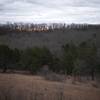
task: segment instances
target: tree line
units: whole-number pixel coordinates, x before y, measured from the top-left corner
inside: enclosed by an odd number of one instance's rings
[[[15,32],[48,32],[58,30],[62,30],[63,31],[69,29],[83,30],[92,29],[100,29],[100,25],[99,24],[95,25],[89,24],[75,24],[71,23],[73,24],[58,23],[52,23],[48,24],[44,23],[39,24],[29,23],[8,23],[4,24],[0,24],[0,33],[4,33]]]
[[[31,72],[29,73],[35,74],[40,71],[40,69],[44,66],[42,65],[47,65],[49,66],[49,70],[57,73],[69,75],[89,75],[94,81],[95,76],[98,72],[99,75],[100,71],[100,64],[99,59],[97,53],[97,49],[95,45],[95,42],[91,40],[92,41],[85,41],[79,44],[80,45],[75,45],[72,41],[69,43],[63,46],[62,47],[62,55],[59,57],[58,57],[51,52],[48,48],[44,47],[41,48],[37,47],[29,48],[22,50],[16,48],[12,49],[6,45],[0,45],[0,69],[2,69],[2,72],[6,72],[8,69],[13,70],[27,70]]]

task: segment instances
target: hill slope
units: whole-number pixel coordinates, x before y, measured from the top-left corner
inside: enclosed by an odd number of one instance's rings
[[[29,47],[40,46],[38,47],[44,46],[48,47],[50,50],[55,52],[57,51],[59,52],[62,46],[63,45],[71,41],[71,40],[75,43],[77,44],[83,41],[88,40],[93,38],[93,34],[96,34],[96,44],[99,49],[100,47],[100,43],[99,38],[100,40],[100,29],[95,29],[79,30],[72,29],[68,29],[64,31],[59,30],[50,32],[43,32],[45,33],[41,32],[21,33],[14,33],[4,34],[4,32],[1,36],[0,34],[0,44],[6,44],[13,48],[19,48],[21,49]]]

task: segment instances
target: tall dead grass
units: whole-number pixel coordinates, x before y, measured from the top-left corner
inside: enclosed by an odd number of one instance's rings
[[[59,83],[58,81],[54,82],[45,80],[41,77],[33,76],[18,75],[14,74],[7,75],[3,74],[1,75],[0,73],[0,100],[100,100],[100,91],[98,88],[97,91],[94,87],[93,89],[91,88],[80,87],[72,85],[73,84],[66,84],[66,82],[64,81]]]

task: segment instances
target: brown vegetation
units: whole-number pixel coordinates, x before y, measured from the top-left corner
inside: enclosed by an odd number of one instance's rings
[[[100,88],[96,88],[91,85],[87,85],[84,83],[76,84],[72,84],[71,77],[69,78],[67,78],[66,82],[56,82],[44,80],[44,78],[39,76],[26,75],[10,74],[0,74],[0,100],[100,100]]]

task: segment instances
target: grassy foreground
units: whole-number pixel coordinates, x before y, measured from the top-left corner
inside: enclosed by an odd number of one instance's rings
[[[91,86],[91,85],[79,84],[72,84],[69,80],[65,82],[58,82],[48,81],[43,78],[44,77],[28,75],[11,74],[2,74],[1,72],[0,77],[0,100],[100,100],[100,88],[96,88]]]

